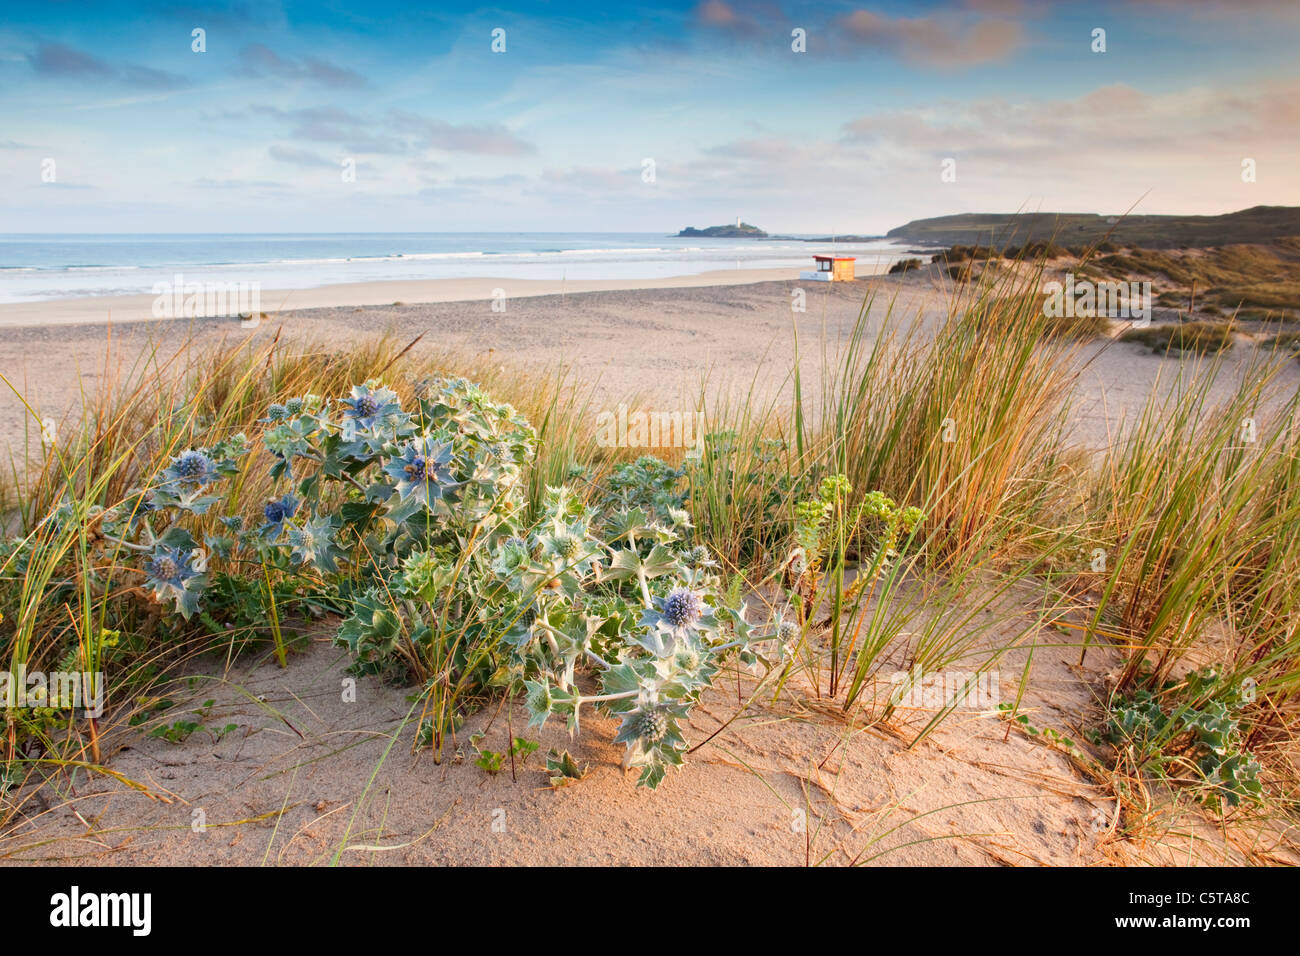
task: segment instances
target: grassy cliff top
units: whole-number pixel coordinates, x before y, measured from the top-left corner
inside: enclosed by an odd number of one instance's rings
[[[1094,243],[1108,236],[1117,243],[1156,249],[1215,246],[1245,243],[1270,244],[1284,236],[1300,236],[1300,207],[1260,206],[1218,216],[1133,215],[1125,217],[1072,213],[1034,213],[1006,214],[974,213],[915,220],[888,232],[887,238],[947,245],[961,244],[994,246],[1050,239],[1062,244]]]

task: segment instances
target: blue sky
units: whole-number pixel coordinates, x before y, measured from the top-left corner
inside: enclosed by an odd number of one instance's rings
[[[1259,204],[1300,204],[1300,4],[1262,0],[1167,0],[1090,4],[980,0],[942,3],[772,2],[449,4],[365,3],[89,4],[46,1],[7,8],[0,35],[0,231],[665,231],[743,219],[782,233],[878,233],[913,218],[965,211],[1046,210],[1217,213]],[[955,159],[956,182],[941,181],[941,163]],[[1091,50],[1093,29],[1105,29],[1106,52]],[[1255,160],[1256,182],[1242,182],[1241,163]],[[206,52],[192,51],[194,28],[204,29]],[[806,31],[806,52],[791,49],[795,29]],[[492,52],[495,29],[505,30],[505,52]]]

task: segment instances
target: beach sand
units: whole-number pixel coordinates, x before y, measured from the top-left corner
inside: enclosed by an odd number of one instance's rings
[[[1114,812],[1114,803],[1075,771],[1066,757],[1017,733],[1004,740],[1006,725],[990,712],[959,713],[916,749],[903,749],[931,714],[911,711],[886,726],[849,734],[840,722],[770,704],[768,693],[747,710],[736,699],[754,692],[751,678],[724,674],[690,718],[688,737],[695,743],[721,731],[653,792],[634,786],[635,773],[620,770],[622,746],[611,743],[617,721],[590,712],[578,737],[571,740],[560,719],[526,730],[527,713],[489,707],[472,716],[439,764],[427,750],[413,755],[408,690],[361,677],[354,704],[341,699],[348,655],[320,634],[281,670],[267,654],[232,666],[211,658],[186,669],[194,684],[177,679],[167,693],[177,702],[168,719],[209,702],[205,725],[237,728],[217,740],[202,730],[176,745],[121,725],[104,736],[114,770],[147,788],[141,792],[109,777],[80,778],[73,800],[43,794],[0,839],[0,862],[74,862],[113,865],[320,865],[334,857],[350,865],[802,865],[806,862],[930,865],[1081,864],[1098,860],[1104,830],[1092,822]],[[1087,703],[1087,687],[1069,668],[1074,652],[1047,650],[1035,658],[1035,684],[1052,695],[1024,702],[1041,719],[1054,722]],[[480,747],[505,752],[511,734],[539,741],[539,751],[492,776],[473,764],[472,733],[486,733]],[[544,757],[551,747],[568,750],[588,774],[565,789],[549,789]]]
[[[335,286],[296,294],[302,302],[334,301],[331,305],[273,311],[254,328],[245,328],[237,318],[119,321],[108,300],[51,302],[28,306],[0,306],[0,373],[15,385],[40,416],[62,422],[79,414],[82,388],[91,391],[129,369],[147,347],[165,358],[181,348],[200,351],[259,337],[297,337],[331,347],[385,333],[410,341],[421,335],[420,349],[491,359],[533,372],[565,369],[594,386],[598,400],[610,404],[637,396],[667,410],[691,405],[702,383],[745,390],[756,381],[760,394],[771,395],[787,385],[797,323],[803,342],[814,352],[822,336],[837,343],[851,330],[867,290],[876,284],[800,282],[783,269],[781,282],[753,272],[726,273],[735,285],[699,284],[720,278],[716,273],[668,280],[652,288],[643,283],[578,293],[552,291],[559,283],[522,286],[534,294],[511,293],[499,312],[493,309],[490,280],[436,280],[415,284],[385,283],[376,288]],[[12,394],[0,400],[0,445],[18,446],[39,436],[39,423]],[[880,280],[883,297],[899,292],[900,308],[930,310],[939,299],[923,282],[902,284]],[[804,289],[806,312],[791,309],[795,289]],[[803,363],[815,382],[818,362],[810,358]]]
[[[305,289],[271,289],[260,292],[262,311],[272,313],[360,306],[387,306],[397,302],[413,303],[480,302],[487,304],[504,297],[506,301],[531,297],[576,294],[587,292],[685,288],[749,284],[785,279],[791,274],[789,269],[737,269],[652,279],[540,280],[494,277],[412,280],[335,284]],[[155,295],[142,295],[97,296],[0,305],[0,328],[27,325],[70,325],[110,321],[118,323],[152,320]]]

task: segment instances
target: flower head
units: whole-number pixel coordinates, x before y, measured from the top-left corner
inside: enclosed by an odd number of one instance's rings
[[[699,622],[705,610],[703,602],[698,594],[687,588],[676,588],[664,599],[662,614],[666,621],[675,628],[687,628]]]
[[[781,620],[777,628],[777,639],[784,644],[791,644],[799,638],[801,634],[801,629],[799,625],[796,621],[789,619]]]
[[[285,522],[296,514],[299,504],[299,500],[293,493],[287,493],[280,498],[268,501],[264,506],[263,513],[266,523],[261,530],[262,535],[278,536],[284,526]]]
[[[686,644],[695,642],[716,631],[717,622],[712,608],[704,602],[702,595],[687,587],[677,587],[665,597],[653,597],[653,606],[645,609],[639,622],[646,630],[633,634],[632,639],[661,660],[672,657],[677,650]]]
[[[188,619],[198,606],[198,588],[204,582],[201,574],[192,565],[193,551],[158,544],[144,565],[146,583],[158,601],[172,600],[177,610]]]
[[[698,650],[690,645],[683,645],[678,647],[674,655],[674,664],[683,671],[694,672],[700,667],[702,659]]]
[[[577,559],[583,550],[583,542],[577,537],[570,535],[565,535],[556,539],[555,548],[560,557],[571,562]]]
[[[303,521],[299,527],[291,527],[288,532],[288,539],[291,546],[291,558],[302,564],[311,564],[321,571],[330,572],[337,570],[337,560],[345,554],[336,544],[334,536],[336,529],[329,517],[319,516]]]
[[[163,484],[171,486],[187,486],[200,487],[213,481],[219,476],[216,464],[206,451],[201,449],[192,449],[175,457],[163,473]]]
[[[662,708],[656,707],[642,712],[635,717],[632,726],[633,732],[637,738],[651,745],[661,742],[667,734],[668,728],[667,716]]]
[[[146,573],[150,580],[167,585],[180,583],[184,580],[183,571],[184,565],[173,555],[166,553],[154,555],[146,565]]]
[[[352,387],[350,397],[342,399],[342,403],[345,407],[345,415],[357,428],[368,430],[373,428],[382,421],[400,413],[401,409],[394,391],[372,383]]]
[[[448,466],[452,458],[452,449],[450,443],[437,443],[424,436],[408,443],[400,456],[391,460],[384,468],[385,473],[396,480],[399,498],[403,501],[413,498],[428,503],[434,499],[441,498],[446,490],[457,485]]]
[[[492,564],[493,571],[503,577],[509,577],[527,566],[530,558],[528,543],[523,538],[512,536],[502,542]]]
[[[408,556],[403,563],[402,573],[399,580],[400,590],[408,596],[422,600],[432,602],[440,592],[445,591],[456,582],[457,574],[455,567],[442,562],[434,553],[427,551],[417,551]]]

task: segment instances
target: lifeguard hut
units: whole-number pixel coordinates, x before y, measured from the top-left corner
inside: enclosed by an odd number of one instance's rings
[[[822,281],[855,281],[855,257],[815,255],[816,271],[800,272],[800,278],[805,280]]]

